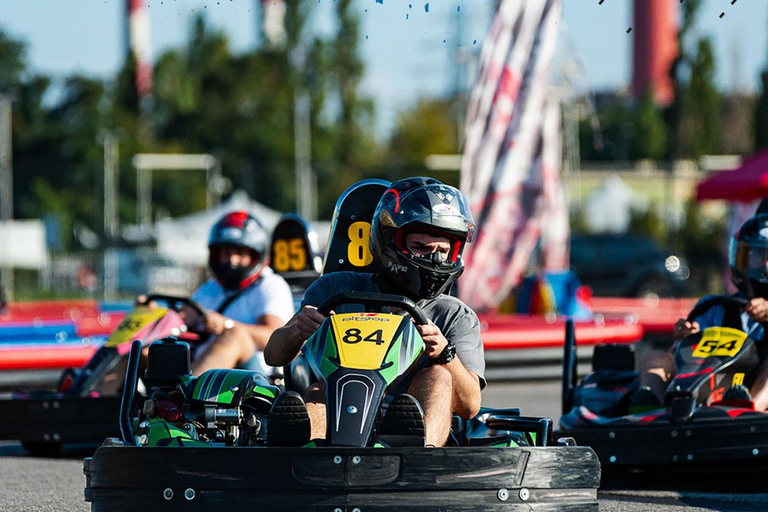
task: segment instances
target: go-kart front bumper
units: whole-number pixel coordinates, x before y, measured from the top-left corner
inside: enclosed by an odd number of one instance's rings
[[[711,419],[697,421],[693,419],[677,423],[665,421],[643,424],[618,423],[565,429],[555,432],[555,436],[569,436],[574,438],[579,445],[589,446],[597,453],[605,473],[611,473],[615,469],[644,468],[648,469],[659,466],[678,467],[683,470],[708,467],[722,468],[726,466],[741,468],[768,466],[768,415],[750,414],[750,417]]]
[[[358,448],[134,447],[108,440],[84,465],[86,480],[85,496],[93,512],[130,510],[187,511],[225,509],[229,512],[290,510],[359,511],[405,510],[498,511],[598,511],[596,491],[600,481],[600,467],[594,452],[586,447],[511,448],[472,447],[455,448]]]

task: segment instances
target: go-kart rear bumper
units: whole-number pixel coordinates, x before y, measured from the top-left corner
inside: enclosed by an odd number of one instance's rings
[[[8,399],[0,400],[0,440],[17,440],[34,443],[92,443],[97,446],[106,437],[119,434],[119,428],[117,419],[121,401],[118,397],[98,398],[67,397],[51,393],[47,395],[42,394],[28,398]]]
[[[600,480],[600,467],[594,452],[586,447],[513,448],[218,448],[174,448],[114,446],[108,440],[84,465],[86,480],[85,496],[93,511],[152,510],[213,510],[219,507],[229,512],[282,510],[369,511],[393,510],[512,511],[520,510],[597,511],[596,491]]]
[[[613,468],[639,468],[657,466],[677,466],[683,468],[706,465],[715,466],[729,465],[737,467],[768,465],[768,415],[761,417],[739,418],[659,424],[620,424],[583,427],[555,432],[555,436],[571,436],[580,444],[594,448],[605,472],[611,472]]]

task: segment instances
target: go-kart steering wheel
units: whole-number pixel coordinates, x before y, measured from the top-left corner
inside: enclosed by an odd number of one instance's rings
[[[740,308],[746,307],[749,303],[748,299],[736,296],[716,296],[702,301],[694,307],[688,315],[686,321],[691,322],[706,312],[713,307],[718,305],[727,306],[732,306]]]
[[[324,302],[318,307],[318,312],[327,317],[333,309],[343,304],[361,304],[365,306],[367,310],[376,311],[385,306],[397,307],[402,309],[409,313],[417,325],[426,325],[429,323],[427,318],[422,309],[412,300],[404,296],[388,294],[348,291],[332,296]]]
[[[198,334],[205,332],[205,319],[207,315],[207,310],[194,301],[186,297],[182,297],[159,294],[151,294],[146,296],[146,303],[153,301],[161,301],[167,303],[169,308],[181,314],[186,306],[195,313],[194,319],[190,319],[189,323],[187,318],[183,318],[191,331]]]

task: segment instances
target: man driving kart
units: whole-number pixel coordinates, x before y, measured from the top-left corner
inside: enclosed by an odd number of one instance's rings
[[[479,322],[475,313],[457,298],[446,294],[463,271],[462,251],[465,243],[472,241],[475,229],[471,213],[461,192],[434,179],[421,177],[404,179],[394,183],[385,191],[377,205],[371,226],[370,247],[377,269],[375,273],[337,272],[323,275],[307,289],[299,312],[284,326],[273,332],[264,353],[267,364],[275,366],[288,365],[298,354],[305,341],[320,327],[325,318],[316,308],[333,295],[347,291],[390,293],[404,295],[416,301],[430,320],[428,325],[417,326],[426,348],[401,389],[389,390],[394,396],[380,425],[380,435],[416,435],[424,438],[427,446],[443,446],[449,436],[452,413],[468,419],[476,415],[480,408],[485,366]],[[316,383],[304,395],[309,414],[295,414],[304,407],[298,394],[289,392],[281,394],[270,415],[269,441],[288,444],[303,444],[311,439],[324,439],[326,435],[325,391]],[[361,311],[352,305],[344,305],[335,312],[343,313]]]
[[[760,354],[760,363],[753,375],[751,390],[742,385],[733,386],[725,394],[722,400],[753,399],[755,410],[762,411],[768,410],[768,349],[765,345],[763,323],[768,322],[768,257],[768,214],[759,214],[745,221],[731,241],[729,256],[732,281],[739,291],[738,296],[749,299],[749,304],[742,310],[727,308],[721,305],[716,306],[691,322],[681,317],[674,325],[673,335],[676,342],[669,351],[650,350],[639,364],[640,387],[630,399],[630,412],[646,410],[661,406],[667,385],[675,375],[674,352],[679,341],[712,326],[732,326],[744,331],[757,343]]]
[[[208,266],[212,277],[195,291],[191,299],[209,310],[204,319],[204,334],[211,336],[195,354],[192,370],[196,376],[209,369],[242,366],[269,376],[275,372],[264,363],[263,351],[273,331],[284,324],[294,313],[292,294],[289,287],[283,278],[273,273],[267,264],[268,234],[256,218],[244,211],[226,213],[212,228],[208,242],[209,252]]]

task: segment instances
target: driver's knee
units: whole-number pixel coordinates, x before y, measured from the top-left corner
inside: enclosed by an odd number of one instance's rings
[[[638,367],[638,371],[641,375],[645,373],[657,376],[667,383],[675,373],[674,360],[674,356],[670,351],[654,350],[649,350],[640,361]]]
[[[453,390],[453,379],[451,373],[444,367],[440,365],[433,365],[418,372],[410,386],[408,392],[413,395],[416,396],[425,394],[429,396],[438,396],[451,398]]]
[[[214,344],[222,349],[236,353],[240,362],[249,360],[254,354],[256,349],[247,332],[243,327],[236,325],[231,328],[224,331],[214,339]]]

